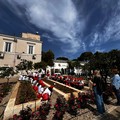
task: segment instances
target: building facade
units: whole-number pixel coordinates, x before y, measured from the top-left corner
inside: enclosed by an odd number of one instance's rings
[[[66,74],[67,72],[67,70],[69,66],[68,61],[62,60],[54,60],[53,63],[54,61],[54,66],[52,67],[48,66],[46,69],[46,71],[49,71],[51,75],[55,73],[59,73]]]
[[[12,36],[8,35],[0,34],[0,67],[14,67],[20,63],[22,59],[23,60],[24,59],[28,61],[32,61],[34,63],[41,62],[42,46],[42,41],[40,39],[40,35],[36,34],[26,33],[22,33],[22,36],[20,37]]]

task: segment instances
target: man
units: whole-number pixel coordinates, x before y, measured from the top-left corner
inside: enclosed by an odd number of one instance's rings
[[[120,77],[118,73],[118,70],[117,69],[113,69],[112,72],[114,76],[113,75],[112,82],[112,88],[116,96],[117,100],[117,105],[120,105]]]
[[[105,110],[103,99],[103,81],[99,70],[95,70],[94,73],[93,84],[93,88],[95,99],[96,104],[98,112],[101,114],[102,114],[106,111]]]

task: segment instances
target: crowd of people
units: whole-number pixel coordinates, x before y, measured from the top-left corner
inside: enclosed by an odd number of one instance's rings
[[[25,80],[30,82],[32,86],[32,87],[35,91],[38,99],[41,99],[43,101],[48,101],[50,98],[52,94],[52,92],[53,86],[49,86],[49,87],[46,86],[41,78],[42,77],[42,73],[37,72],[39,71],[32,72],[28,71],[30,72],[27,72],[27,74],[21,74],[19,77],[19,81],[21,81]]]

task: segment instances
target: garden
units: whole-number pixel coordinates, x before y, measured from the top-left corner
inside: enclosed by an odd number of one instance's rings
[[[21,81],[20,84],[16,98],[16,102],[15,103],[16,105],[28,102],[29,101],[33,101],[37,99],[37,98],[36,94],[32,87],[30,82],[26,81]]]
[[[4,110],[8,102],[12,89],[14,86],[16,82],[12,82],[8,83],[9,82],[3,82],[5,83],[0,83],[0,119],[2,119],[4,112]],[[5,79],[4,78],[4,80],[5,80]]]
[[[56,85],[53,83],[55,82],[49,82],[51,81],[47,80],[49,85],[55,85],[54,87],[58,87],[56,88],[64,91],[63,92],[67,93],[71,93],[70,99],[71,98],[73,98],[66,101],[66,100],[63,96],[59,96],[58,92],[57,95],[54,90],[53,93],[49,101],[47,103],[43,101],[40,105],[41,106],[37,107],[34,111],[29,107],[30,106],[24,107],[19,111],[19,114],[14,114],[12,118],[10,118],[10,120],[14,120],[19,119],[23,120],[26,119],[36,119],[47,120],[49,115],[51,114],[51,110],[53,111],[52,118],[54,120],[64,119],[63,118],[65,113],[67,112],[69,114],[76,116],[78,112],[75,111],[78,109],[86,107],[82,105],[87,105],[85,104],[87,103],[83,104],[82,101],[85,101],[84,98],[86,99],[87,99],[87,95],[86,98],[84,96],[86,95],[82,95],[78,97],[80,98],[75,98],[74,95],[71,94],[76,91],[72,89],[71,89],[56,83]],[[34,101],[38,99],[36,93],[36,92],[33,88],[33,87],[30,82],[31,81],[18,81],[20,82],[20,86],[19,86],[17,94],[15,103],[16,105],[23,104],[24,104],[30,101]],[[55,93],[57,97],[54,99],[54,93]],[[53,104],[52,100],[56,101]],[[46,81],[45,79],[42,81]]]
[[[31,109],[29,106],[25,107],[22,108],[19,112],[19,114],[15,114],[8,120],[18,120],[16,119],[25,120],[23,119],[30,120],[34,119],[45,120],[49,120],[48,118],[52,119],[53,120],[62,120],[66,118],[68,119],[68,115],[70,119],[72,117],[77,118],[80,114],[82,118],[84,115],[81,114],[88,114],[93,117],[90,118],[92,118],[96,116],[92,112],[97,113],[94,102],[94,93],[88,90],[84,93],[85,92],[80,92],[77,97],[72,94],[76,91],[75,90],[70,88],[69,85],[61,84],[59,84],[58,80],[51,80],[44,78],[43,81],[57,89],[58,89],[66,94],[69,93],[70,93],[69,99],[67,100],[62,96],[61,96],[53,90],[53,93],[51,97],[48,102],[42,101],[39,105],[39,107],[36,107],[35,110]],[[20,84],[16,98],[16,102],[15,103],[16,105],[23,104],[24,104],[30,101],[34,101],[38,100],[37,96],[36,91],[29,80],[28,81],[24,80],[18,82],[20,82]],[[107,105],[107,110],[109,107],[109,105]],[[86,113],[87,112],[89,113]]]
[[[11,90],[12,86],[12,83],[8,84],[10,83],[2,83],[4,84],[0,84],[0,103],[1,103],[3,99],[7,94],[8,96],[8,92]]]
[[[83,94],[79,93],[79,97],[77,98],[76,99],[72,93],[71,94],[69,99],[67,102],[66,99],[62,96],[58,95],[58,96],[54,104],[52,104],[51,100],[47,102],[42,102],[41,106],[39,107],[34,111],[29,107],[25,108],[20,111],[18,115],[16,114],[14,114],[12,118],[9,118],[9,120],[19,120],[17,119],[24,120],[32,120],[36,119],[43,120],[48,120],[49,118],[48,116],[51,116],[53,120],[63,120],[64,116],[66,113],[70,115],[75,117],[76,116],[79,114],[79,110],[81,109],[85,109],[87,106],[88,96],[87,96]],[[52,116],[51,115],[51,110],[53,110],[53,112]]]

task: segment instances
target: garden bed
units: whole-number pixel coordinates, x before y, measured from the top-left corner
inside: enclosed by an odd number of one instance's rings
[[[37,98],[36,94],[32,87],[31,83],[27,81],[21,81],[20,84],[16,98],[15,105],[16,105],[28,102],[29,101],[33,101],[37,99]]]
[[[63,92],[67,94],[68,93],[72,93],[77,91],[73,89],[72,89],[67,86],[63,84],[61,84],[55,81],[43,79],[43,81],[50,85],[54,86],[54,88],[58,89]]]
[[[14,83],[10,83],[4,82],[6,83],[1,83],[0,86],[0,103],[1,103],[3,98],[7,95],[8,95],[8,94],[12,88],[12,87]]]
[[[13,116],[13,114],[19,114],[19,112],[28,106],[29,107],[33,110],[31,111],[34,111],[39,107],[41,103],[40,104],[40,100],[28,101],[28,102],[16,105],[15,102],[16,102],[16,98],[18,91],[19,85],[20,87],[20,82],[17,82],[13,89],[12,88],[12,92],[9,100],[4,112],[4,116],[3,120],[6,120]],[[25,86],[27,89],[27,85],[26,87],[25,85],[23,89],[25,89]]]

